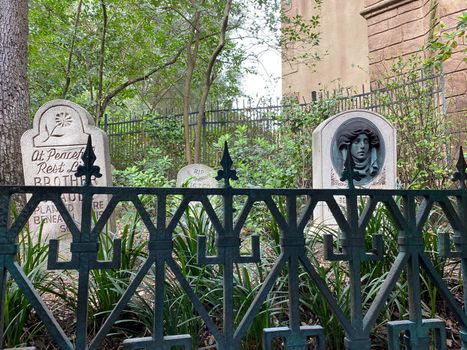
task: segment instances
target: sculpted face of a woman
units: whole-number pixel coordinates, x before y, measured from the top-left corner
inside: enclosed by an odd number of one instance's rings
[[[357,172],[361,178],[359,184],[364,184],[369,182],[379,173],[384,160],[384,154],[381,150],[382,142],[380,134],[376,127],[371,122],[367,121],[362,118],[355,118],[343,123],[336,131],[333,141],[333,164],[339,175],[344,171],[344,163],[348,155],[353,159],[353,170]]]
[[[370,141],[367,135],[363,133],[362,133],[358,135],[352,140],[350,150],[352,157],[360,161],[363,161],[367,159],[369,155],[370,145]]]

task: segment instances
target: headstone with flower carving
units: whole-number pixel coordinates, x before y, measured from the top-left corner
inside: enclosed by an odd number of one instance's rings
[[[92,186],[111,186],[111,171],[107,135],[100,129],[94,126],[94,121],[90,114],[83,108],[72,102],[64,100],[53,100],[40,107],[33,120],[33,128],[25,132],[21,139],[21,145],[25,184],[37,186],[82,186],[86,179],[76,177],[75,173],[82,160],[89,136],[91,136],[97,164],[103,177],[93,179]],[[43,223],[43,233],[51,239],[62,238],[67,239],[69,235],[66,225],[56,207],[52,202],[41,202],[30,219],[29,224],[30,229],[34,232],[38,230],[39,226]],[[81,202],[78,194],[66,194],[62,196],[62,200],[71,216],[79,226],[81,214]],[[97,217],[101,215],[108,202],[107,195],[96,195],[93,199],[93,208]]]

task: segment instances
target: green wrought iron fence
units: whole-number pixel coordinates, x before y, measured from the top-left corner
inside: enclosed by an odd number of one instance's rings
[[[273,141],[277,141],[281,116],[290,109],[289,101],[266,99],[254,104],[250,101],[235,102],[225,106],[218,103],[209,105],[202,120],[203,149],[202,160],[205,164],[215,164],[219,160],[212,146],[222,134],[228,133],[232,134],[239,125],[244,125],[251,141],[256,137],[260,136]],[[350,109],[367,109],[384,115],[390,111],[395,110],[406,102],[398,100],[401,91],[419,90],[424,94],[429,94],[433,101],[433,107],[445,112],[444,82],[442,74],[426,76],[421,69],[418,79],[392,87],[390,79],[384,83],[375,83],[368,92],[363,85],[359,94],[350,89],[323,90],[318,92],[313,91],[308,100],[296,101],[302,110],[306,111],[311,110],[316,102],[333,99],[334,103],[329,111],[335,114]],[[170,111],[165,110],[154,116],[145,116],[131,115],[127,117],[121,117],[105,115],[104,120],[100,122],[100,127],[108,133],[111,158],[117,160],[120,167],[133,164],[138,157],[144,157],[144,148],[152,144],[158,144],[158,134],[165,132],[164,128],[168,125],[180,131],[183,125],[183,114],[177,111]],[[198,115],[197,111],[189,112],[189,118],[190,134],[194,133]],[[387,96],[386,102],[382,103],[381,99],[383,95]],[[413,95],[409,97],[415,100],[422,96]],[[183,153],[183,145],[178,151]]]
[[[166,334],[164,312],[171,305],[164,305],[165,279],[175,279],[189,298],[194,313],[199,316],[218,349],[226,350],[241,349],[242,340],[281,274],[287,269],[288,310],[282,326],[263,329],[263,349],[273,349],[274,339],[280,338],[284,349],[308,349],[312,343],[315,349],[325,350],[325,330],[320,324],[307,324],[300,318],[303,307],[299,295],[299,282],[305,275],[318,290],[346,334],[342,342],[348,350],[369,350],[372,346],[371,331],[405,270],[407,279],[408,319],[395,319],[387,323],[387,341],[389,349],[410,349],[427,350],[435,339],[436,349],[446,349],[446,323],[440,319],[423,317],[421,297],[421,271],[435,285],[454,318],[460,324],[462,349],[467,349],[467,316],[461,302],[457,300],[425,251],[422,230],[434,206],[440,207],[451,229],[444,228],[439,234],[439,255],[445,258],[455,258],[461,261],[461,283],[464,290],[467,286],[467,216],[466,163],[461,151],[454,179],[460,184],[457,189],[433,190],[391,190],[357,189],[352,184],[356,176],[349,156],[342,178],[350,183],[348,189],[252,189],[232,188],[229,181],[237,177],[226,145],[217,179],[223,181],[223,187],[207,189],[183,188],[132,188],[92,187],[91,178],[99,174],[99,168],[93,165],[95,159],[90,141],[77,174],[85,178],[83,187],[0,186],[0,251],[1,313],[6,312],[4,302],[7,274],[24,294],[60,349],[98,349],[134,294],[138,291],[145,276],[153,272],[155,276],[153,308],[154,327],[150,336],[123,340],[123,349],[191,349],[194,341],[188,334]],[[58,240],[51,240],[48,253],[48,270],[77,270],[78,296],[75,312],[75,335],[68,335],[16,260],[18,236],[41,201],[52,201],[71,232],[72,238],[69,260],[58,260]],[[120,269],[121,241],[118,237],[113,240],[113,258],[108,261],[99,261],[100,234],[120,202],[131,203],[139,214],[148,232],[147,254],[120,299],[113,307],[95,336],[89,340],[88,313],[91,272],[106,269]],[[222,317],[214,319],[208,305],[203,304],[201,295],[195,293],[188,276],[184,275],[174,247],[174,231],[184,213],[195,202],[204,209],[215,232],[215,254],[208,254],[206,250],[208,238],[202,235],[196,237],[198,266],[216,265],[222,278]],[[275,221],[280,229],[280,252],[262,285],[256,291],[242,319],[236,322],[232,295],[238,286],[234,282],[234,267],[261,263],[263,253],[260,242],[263,238],[242,230],[257,203],[264,203],[269,221]],[[385,279],[368,308],[363,308],[363,284],[362,266],[384,258],[387,237],[373,234],[371,247],[366,246],[366,228],[378,203],[385,206],[397,229],[398,252]],[[325,234],[321,260],[312,261],[306,253],[306,227],[312,218],[314,208],[321,203],[327,204],[339,228],[338,245],[331,234]],[[328,282],[319,275],[318,270],[330,261],[342,261],[348,265],[348,287],[350,291],[350,313],[344,312],[342,305],[330,291]],[[82,199],[82,216],[79,223],[74,221],[61,196],[68,193],[79,194]],[[92,198],[96,195],[109,195],[111,199],[99,219],[92,226]],[[29,194],[30,198],[16,218],[9,220],[9,208],[13,195]],[[170,215],[166,209],[169,201],[177,203],[175,211]],[[222,205],[216,210],[212,200],[220,196]],[[242,199],[242,209],[235,211],[235,199]],[[337,203],[336,195],[345,197],[344,208]],[[152,196],[153,202],[142,201],[141,195]],[[365,204],[363,211],[358,211],[358,203],[363,200]],[[281,210],[280,200],[286,203],[285,210]],[[303,197],[306,204],[298,205]]]

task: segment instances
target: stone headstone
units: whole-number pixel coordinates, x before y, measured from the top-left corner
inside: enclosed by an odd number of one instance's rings
[[[177,177],[176,186],[181,187],[185,185],[189,188],[214,188],[218,187],[218,182],[215,178],[216,174],[215,170],[203,164],[191,164],[186,166],[179,170]]]
[[[94,126],[93,118],[85,109],[72,102],[64,100],[53,100],[40,107],[33,120],[33,128],[25,132],[21,139],[21,145],[25,184],[37,186],[82,186],[84,182],[84,177],[78,179],[75,175],[78,166],[82,164],[82,156],[87,144],[88,137],[91,136],[96,159],[95,165],[99,166],[102,177],[92,179],[93,186],[111,186],[111,171],[107,135],[101,130]],[[44,221],[43,236],[47,235],[49,239],[59,238],[67,241],[71,237],[61,216],[52,202],[48,201],[40,203],[31,217],[29,223],[30,228],[34,233]],[[81,218],[81,200],[79,194],[64,194],[61,199],[68,211],[79,227]],[[101,215],[109,201],[107,195],[95,195],[93,199],[93,208],[97,218]]]
[[[382,189],[390,189],[396,187],[396,131],[392,124],[379,114],[364,110],[350,110],[334,116],[324,121],[314,130],[312,138],[313,144],[313,189],[326,189],[347,188],[349,183],[340,181],[348,151],[350,152],[355,165],[354,170],[360,173],[361,181],[354,181],[355,187]],[[334,224],[335,222],[325,203],[319,203],[314,213],[315,222],[321,223]],[[344,204],[344,198],[338,198],[338,204]]]

